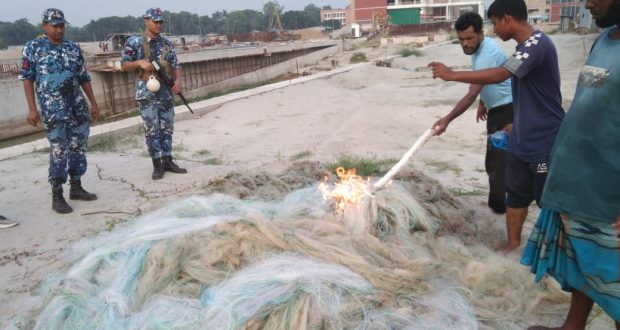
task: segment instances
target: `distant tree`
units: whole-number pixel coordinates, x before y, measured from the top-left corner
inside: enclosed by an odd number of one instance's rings
[[[65,39],[78,42],[81,41],[92,41],[97,40],[95,36],[91,34],[89,36],[89,32],[86,29],[77,27],[73,27],[69,25],[68,25],[65,31]]]
[[[232,33],[241,33],[245,32],[244,24],[247,22],[247,17],[245,11],[232,11],[227,18],[227,34]]]
[[[266,25],[267,23],[267,19],[264,14],[264,13],[258,11],[252,10],[246,10],[248,16],[248,20],[247,25],[249,31],[256,30],[264,30],[265,23]]]
[[[286,30],[287,29],[300,29],[304,28],[320,26],[321,25],[320,16],[320,8],[313,4],[305,6],[304,11],[288,11],[283,14],[282,18],[282,22]]]
[[[126,17],[111,16],[102,18],[96,20],[92,20],[82,28],[76,28],[74,41],[106,40],[109,34],[116,33],[139,33],[144,30],[144,19],[141,17],[126,16]]]
[[[324,10],[330,10],[333,8],[329,5],[326,5],[321,8]]]
[[[258,11],[252,10],[246,9],[248,10],[235,11],[231,12],[228,16],[226,20],[227,33],[248,33],[254,30],[261,30],[265,25],[265,18],[264,14]]]
[[[263,7],[263,13],[265,16],[265,31],[274,28],[278,29],[277,22],[277,17],[279,17],[282,24],[283,17],[283,13],[284,7],[279,4],[278,1],[268,1]]]
[[[304,11],[289,11],[285,12],[282,18],[282,22],[285,28],[290,30],[299,29],[320,25],[321,24],[314,25],[311,17],[307,15]]]
[[[304,7],[304,12],[306,15],[309,22],[307,27],[320,26],[320,8],[313,4],[309,4]]]
[[[165,25],[166,32],[173,33],[179,35],[188,35],[201,34],[201,27],[199,23],[199,16],[186,11],[182,11],[178,13],[172,13],[167,11],[163,13],[167,18]]]
[[[0,50],[3,50],[8,48],[8,44],[7,46],[6,42],[2,36],[1,34],[0,37]],[[1,22],[0,23],[0,31],[2,31],[3,27],[4,26],[9,23]]]
[[[216,23],[213,18],[212,18],[207,15],[203,16],[199,16],[199,29],[201,33],[202,34],[215,33],[216,29]]]
[[[218,23],[220,23],[225,20],[228,14],[226,10],[219,12],[221,11],[215,12],[212,16],[213,20]]]
[[[211,15],[199,16],[184,10],[178,13],[164,12],[164,15],[168,17],[166,32],[171,32],[178,35],[215,33],[220,34],[233,33],[245,33],[255,30],[261,30],[266,31],[270,28],[278,28],[276,16],[280,18],[281,23],[285,29],[296,29],[320,26],[320,8],[313,4],[306,5],[303,11],[292,11],[284,12],[284,7],[276,0],[268,1],[263,5],[262,12],[250,9],[229,12],[225,10],[216,12]],[[92,20],[82,27],[68,26],[65,34],[66,38],[77,42],[101,40],[106,40],[111,33],[141,33],[144,29],[143,17],[124,16],[126,17],[111,16]],[[22,45],[43,32],[40,26],[31,24],[25,18],[12,23],[0,22],[0,47],[6,47],[10,45]],[[336,28],[338,23],[333,22],[329,24]],[[324,6],[323,9],[331,9],[331,6]]]
[[[275,11],[277,11],[281,16],[283,13],[284,8],[277,0],[275,1],[269,1],[263,5],[263,13],[266,17],[270,17],[273,13]]]
[[[220,11],[213,13],[212,18],[213,26],[213,30],[211,30],[211,32],[219,34],[225,34],[226,32],[226,21],[228,16],[228,12],[224,10],[225,11]]]
[[[41,28],[30,23],[24,18],[16,21],[12,23],[2,23],[0,26],[0,37],[3,41],[7,47],[11,45],[22,45],[29,40],[35,38],[38,34],[42,33]]]

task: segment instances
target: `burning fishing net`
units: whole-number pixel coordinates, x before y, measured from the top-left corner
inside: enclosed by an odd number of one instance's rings
[[[557,312],[550,306],[566,307],[567,297],[551,282],[544,282],[544,288],[534,284],[526,270],[513,261],[494,253],[489,249],[503,233],[488,223],[477,223],[468,210],[435,182],[418,173],[410,172],[401,175],[400,180],[373,194],[365,194],[353,204],[323,197],[316,183],[326,173],[319,164],[306,162],[296,165],[281,175],[233,173],[208,185],[209,195],[191,197],[139,218],[122,228],[77,244],[74,249],[75,262],[66,273],[49,280],[42,288],[46,301],[32,320],[35,329],[434,329],[521,328],[534,318],[540,319]]]

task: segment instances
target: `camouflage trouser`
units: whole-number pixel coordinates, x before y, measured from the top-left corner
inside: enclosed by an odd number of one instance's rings
[[[145,138],[149,153],[152,159],[157,159],[166,156],[172,156],[172,138],[174,127],[174,105],[172,101],[146,100],[139,100],[139,106],[140,114],[144,122]]]
[[[81,176],[86,172],[87,168],[86,154],[88,138],[91,124],[87,121],[82,123],[76,124],[60,122],[55,124],[53,128],[47,130],[47,137],[50,144],[50,163],[48,180],[52,185],[57,186],[64,184],[67,180],[67,174],[70,176],[72,181],[80,180]]]

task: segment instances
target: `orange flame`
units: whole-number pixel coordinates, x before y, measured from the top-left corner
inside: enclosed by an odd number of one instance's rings
[[[342,167],[338,167],[336,171],[340,181],[332,185],[328,184],[328,180],[327,176],[319,186],[324,200],[334,199],[338,210],[343,210],[347,204],[356,204],[365,196],[372,196],[368,189],[368,184],[369,180],[365,180],[356,174],[356,169],[354,168],[346,170]]]

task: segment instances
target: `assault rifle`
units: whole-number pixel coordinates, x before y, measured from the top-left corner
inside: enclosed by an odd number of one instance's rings
[[[160,62],[159,61],[155,60],[151,62],[151,63],[161,79],[167,86],[171,88],[175,83],[174,79],[167,74],[167,73],[163,68]],[[177,95],[181,98],[182,101],[187,107],[192,114],[195,114],[189,105],[189,104],[181,92],[180,91]]]

